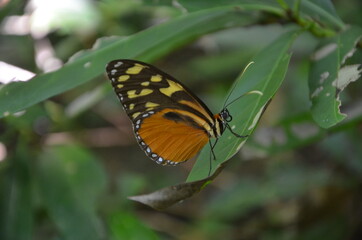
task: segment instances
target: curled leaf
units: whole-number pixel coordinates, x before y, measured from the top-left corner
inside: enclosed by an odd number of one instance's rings
[[[196,181],[184,183],[173,186],[166,187],[151,193],[142,195],[127,197],[131,200],[139,202],[149,206],[155,209],[161,210],[167,208],[184,200],[191,197],[197,193],[201,190],[207,185],[221,172],[225,165],[226,164],[222,164],[217,170],[214,174],[204,179]]]

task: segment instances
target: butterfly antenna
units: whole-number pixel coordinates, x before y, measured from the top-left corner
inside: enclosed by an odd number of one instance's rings
[[[232,102],[227,104],[228,101],[235,88],[236,88],[237,82],[234,82],[234,84],[227,97],[225,101],[224,105],[222,109],[226,108],[228,106],[233,102],[240,98],[239,96],[238,98],[233,100]],[[240,75],[241,76],[237,78],[240,78],[242,76],[249,67],[249,66],[255,62],[251,61],[244,69]]]
[[[263,94],[262,92],[257,90],[252,90],[254,91],[250,91],[243,94],[238,97],[230,102],[222,108],[224,109],[227,108],[227,107],[239,99],[247,95],[252,94],[259,94],[261,97]]]

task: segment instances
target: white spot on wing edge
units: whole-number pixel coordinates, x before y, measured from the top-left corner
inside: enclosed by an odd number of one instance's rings
[[[264,108],[265,108],[266,104],[262,106],[259,111],[255,116],[252,123],[249,127],[248,130],[252,130],[256,125],[260,117],[263,112]]]
[[[116,68],[122,65],[124,63],[122,61],[118,61],[115,65],[114,63],[114,67]]]
[[[155,161],[159,164],[163,163],[164,159],[161,157],[160,157]]]

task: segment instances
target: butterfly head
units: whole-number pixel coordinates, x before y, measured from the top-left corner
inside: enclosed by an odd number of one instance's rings
[[[221,120],[224,122],[222,123],[227,123],[232,121],[232,117],[229,112],[227,108],[224,108],[220,113],[220,115],[219,113]]]
[[[243,138],[248,136],[246,135],[247,136],[240,135],[234,132],[228,123],[232,121],[232,117],[229,112],[227,108],[224,108],[220,113],[216,115],[217,123],[218,121],[220,131],[220,135],[218,135],[219,137],[223,133],[226,128],[235,136],[239,138]]]

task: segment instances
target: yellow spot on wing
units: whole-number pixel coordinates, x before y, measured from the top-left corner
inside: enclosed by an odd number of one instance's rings
[[[139,112],[137,112],[133,114],[132,117],[134,119],[138,117],[141,113]]]
[[[133,104],[132,102],[129,106],[129,109],[132,110],[133,110],[133,109],[135,106],[134,102]]]
[[[126,72],[128,74],[139,74],[142,70],[142,69],[146,67],[146,66],[136,63],[133,67],[127,69]]]
[[[119,75],[118,81],[121,82],[128,80],[130,77],[129,75],[121,75],[120,77]]]
[[[138,94],[136,94],[136,90],[131,90],[127,92],[128,99],[129,98],[134,98],[147,95],[152,93],[154,91],[150,89],[142,89],[140,93]]]
[[[117,88],[123,88],[124,85],[122,84],[117,84]]]
[[[169,87],[165,88],[161,88],[159,89],[161,93],[162,93],[169,97],[174,93],[178,91],[184,91],[183,87],[179,84],[173,81],[167,79],[168,84],[169,82]]]
[[[146,108],[153,108],[159,106],[160,104],[155,103],[151,102],[147,102],[145,105]]]
[[[162,80],[162,76],[158,74],[153,76],[152,76],[150,80],[152,82],[161,82]]]
[[[143,82],[140,84],[143,86],[147,86],[151,83],[147,81]]]

